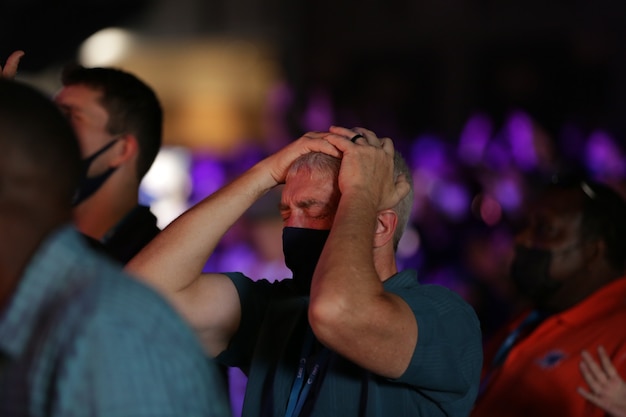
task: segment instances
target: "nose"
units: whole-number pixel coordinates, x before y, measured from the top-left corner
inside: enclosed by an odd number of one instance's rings
[[[289,216],[284,222],[284,226],[287,227],[300,227],[298,228],[306,227],[304,220],[304,216],[300,213],[297,211],[292,211]]]

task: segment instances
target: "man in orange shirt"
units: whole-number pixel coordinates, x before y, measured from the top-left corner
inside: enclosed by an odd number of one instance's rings
[[[577,387],[586,385],[579,368],[583,350],[595,352],[602,345],[620,375],[626,374],[626,280],[624,273],[626,254],[626,202],[615,192],[607,186],[585,182],[550,186],[530,208],[528,222],[516,238],[516,253],[511,269],[511,276],[520,290],[531,302],[533,310],[524,314],[486,345],[481,391],[471,417],[498,416],[569,416],[605,416],[604,411],[577,393]],[[506,336],[512,334],[519,336],[514,340]],[[539,318],[533,324],[531,317]]]

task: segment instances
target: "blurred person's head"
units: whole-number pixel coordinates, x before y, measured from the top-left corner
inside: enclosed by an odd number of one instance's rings
[[[69,66],[64,71],[62,77],[63,86],[54,97],[55,102],[68,118],[78,138],[82,155],[82,175],[73,201],[76,226],[82,233],[97,240],[101,239],[127,216],[139,203],[139,189],[143,178],[156,158],[161,146],[163,117],[161,105],[154,91],[136,76],[122,70],[111,68],[85,68],[81,66]]]
[[[526,223],[516,237],[516,249],[511,271],[512,277],[521,293],[528,297],[539,309],[555,312],[569,308],[606,284],[623,275],[626,261],[626,204],[619,194],[608,186],[587,181],[576,181],[553,184],[546,188],[529,207]]]
[[[92,181],[88,189],[82,189],[81,202],[89,198],[112,175],[117,171],[125,169],[129,181],[137,187],[153,163],[161,147],[163,118],[161,105],[154,91],[136,76],[122,70],[113,68],[87,68],[80,66],[67,66],[62,75],[62,87],[55,97],[55,102],[67,115],[79,139],[83,157],[90,163],[85,174],[88,179],[98,179],[102,182]]]
[[[61,112],[45,95],[31,87],[18,82],[0,79],[0,231],[0,306],[5,305],[35,250],[52,231],[72,220],[72,200],[80,174],[80,149],[73,130]]]

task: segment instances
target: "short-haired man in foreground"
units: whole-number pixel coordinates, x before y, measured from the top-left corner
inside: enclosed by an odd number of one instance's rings
[[[477,391],[482,358],[480,325],[472,308],[454,293],[440,286],[420,285],[414,270],[398,271],[394,253],[409,218],[413,197],[410,172],[389,138],[380,140],[371,130],[331,127],[330,132],[311,132],[263,160],[228,185],[205,199],[175,220],[126,266],[166,295],[195,328],[209,353],[230,366],[240,367],[249,377],[243,409],[243,416],[468,416]],[[277,282],[254,281],[238,273],[202,274],[203,266],[223,235],[258,198],[280,183],[285,183],[280,208],[284,221],[283,247],[287,264],[294,277]]]
[[[229,408],[218,374],[189,327],[157,293],[123,273],[121,266],[91,250],[73,227],[71,202],[80,174],[80,153],[78,143],[71,126],[52,102],[38,91],[21,83],[0,79],[0,377],[0,416],[92,417],[97,416],[198,416],[227,417]]]

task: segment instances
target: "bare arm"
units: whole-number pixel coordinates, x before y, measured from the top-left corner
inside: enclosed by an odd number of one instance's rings
[[[215,356],[226,348],[232,336],[238,328],[241,312],[238,295],[234,286],[227,276],[219,274],[202,274],[202,269],[225,233],[255,201],[276,185],[282,183],[291,162],[299,156],[310,151],[320,151],[339,156],[339,151],[323,138],[329,134],[316,132],[307,134],[275,154],[258,163],[238,178],[185,212],[169,225],[126,265],[127,271],[150,284],[165,296],[189,322],[196,331],[210,354]]]
[[[417,324],[414,316],[408,305],[399,297],[384,290],[382,282],[396,272],[392,238],[397,222],[395,212],[389,210],[409,192],[409,186],[405,179],[393,180],[393,145],[389,139],[378,140],[372,132],[361,129],[364,139],[360,139],[354,144],[346,140],[331,140],[343,153],[339,184],[342,194],[331,232],[317,266],[312,283],[309,317],[312,326],[319,340],[330,348],[359,365],[379,375],[392,378],[399,377],[407,368],[417,342]]]

